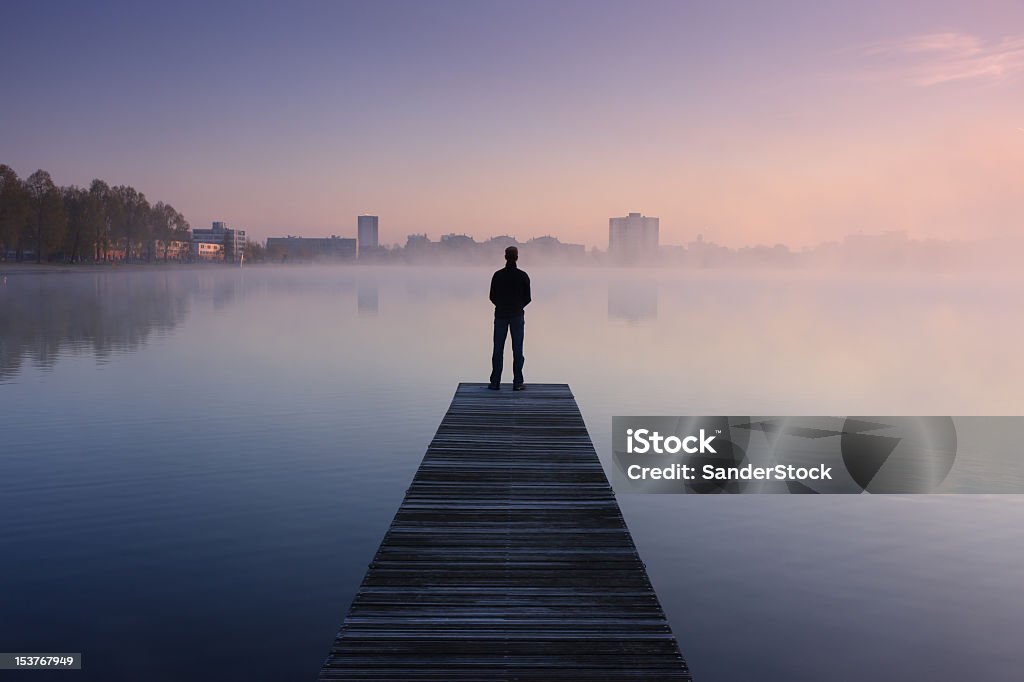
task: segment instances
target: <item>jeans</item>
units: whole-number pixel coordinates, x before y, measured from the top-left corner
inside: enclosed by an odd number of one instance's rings
[[[522,370],[525,359],[523,353],[524,327],[524,314],[511,318],[502,318],[498,317],[494,319],[494,328],[492,362],[492,372],[490,378],[491,384],[499,384],[503,367],[504,348],[506,336],[511,333],[513,357],[513,379],[515,385],[522,385],[524,381]]]

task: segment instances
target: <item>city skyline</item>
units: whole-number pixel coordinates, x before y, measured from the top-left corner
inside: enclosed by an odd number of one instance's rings
[[[661,217],[661,243],[687,243],[697,234],[729,246],[783,242],[797,249],[859,233],[904,230],[916,238],[1002,237],[1017,231],[1024,194],[1018,179],[1024,154],[1020,89],[1024,68],[1024,8],[1018,3],[876,2],[851,6],[800,1],[770,7],[746,1],[695,7],[679,3],[348,3],[269,7],[229,4],[142,8],[132,4],[12,6],[0,34],[12,57],[0,127],[4,158],[23,178],[44,167],[58,184],[86,186],[95,177],[134,185],[148,196],[165,197],[196,226],[223,219],[261,240],[287,230],[320,237],[348,229],[350,215],[379,214],[381,244],[403,243],[407,234],[554,235],[565,241],[606,248],[607,219],[635,210]]]

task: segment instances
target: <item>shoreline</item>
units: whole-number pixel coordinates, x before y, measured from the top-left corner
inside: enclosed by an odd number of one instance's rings
[[[232,265],[221,263],[176,262],[128,263],[105,262],[81,263],[44,263],[9,261],[0,261],[0,275],[25,274],[72,273],[81,272],[112,272],[149,270],[155,268],[173,268],[177,269],[219,267],[240,267],[236,264]]]
[[[421,268],[455,269],[464,268],[475,269],[491,267],[492,263],[480,262],[406,262],[402,261],[334,262],[287,262],[248,261],[244,263],[162,261],[125,263],[111,262],[67,263],[44,263],[9,261],[0,261],[0,276],[112,272],[139,272],[163,269],[188,270],[223,270],[256,268],[325,269],[362,267],[386,269]],[[633,273],[674,272],[692,274],[787,276],[796,275],[839,275],[865,278],[924,277],[947,279],[971,278],[1000,279],[1012,278],[1017,272],[1011,268],[965,268],[949,269],[877,268],[873,269],[810,267],[746,267],[728,266],[697,268],[670,264],[653,264],[649,266],[627,266],[604,263],[564,263],[539,261],[530,266],[543,270],[547,268],[575,268],[609,271],[625,275]]]

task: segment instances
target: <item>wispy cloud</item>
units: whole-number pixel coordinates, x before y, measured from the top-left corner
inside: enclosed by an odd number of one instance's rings
[[[934,86],[954,81],[977,80],[1002,81],[1024,72],[1024,35],[1011,36],[988,42],[974,35],[957,32],[942,32],[911,36],[901,40],[867,46],[863,51],[864,55],[885,62],[873,72],[875,76],[894,77],[920,87]]]

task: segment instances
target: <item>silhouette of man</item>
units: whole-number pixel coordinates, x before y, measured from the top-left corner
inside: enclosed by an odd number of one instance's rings
[[[523,348],[524,330],[524,309],[531,301],[530,280],[528,274],[517,267],[518,249],[514,246],[510,246],[505,249],[506,264],[504,268],[494,273],[491,280],[489,299],[495,306],[492,364],[492,371],[488,388],[492,390],[499,390],[503,363],[504,347],[506,336],[511,333],[513,356],[513,390],[524,390],[524,380],[522,370],[524,362]]]

